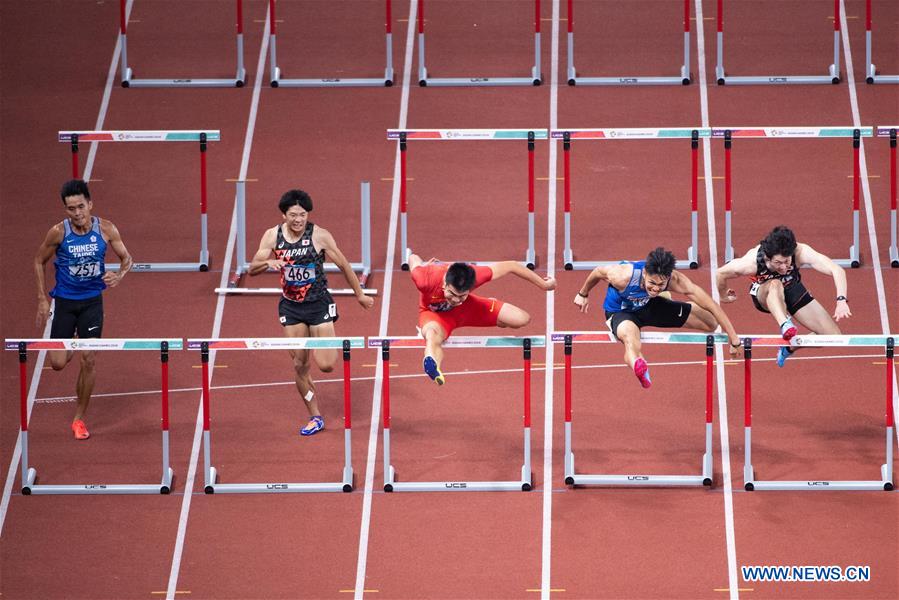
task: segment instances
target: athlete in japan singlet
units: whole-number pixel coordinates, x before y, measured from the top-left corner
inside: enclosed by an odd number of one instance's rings
[[[295,242],[289,242],[284,238],[282,225],[277,227],[277,237],[274,252],[276,258],[287,263],[281,268],[280,279],[283,297],[295,302],[311,302],[322,298],[328,295],[328,286],[324,268],[325,255],[324,251],[315,251],[312,239],[315,224],[308,222],[300,238]]]

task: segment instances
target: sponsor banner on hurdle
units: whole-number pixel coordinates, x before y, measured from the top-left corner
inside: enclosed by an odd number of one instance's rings
[[[541,64],[541,17],[540,0],[534,0],[534,50],[533,63],[529,77],[486,77],[482,76],[460,77],[429,78],[426,65],[425,32],[424,0],[417,0],[417,15],[418,57],[419,61],[418,76],[420,86],[464,86],[468,87],[491,86],[513,86],[532,85],[537,86],[542,83]],[[432,26],[435,22],[428,20],[429,26]]]
[[[381,347],[384,382],[382,388],[382,399],[384,447],[384,491],[389,492],[416,491],[428,492],[447,491],[455,492],[470,491],[528,491],[532,489],[533,477],[531,466],[531,347],[545,347],[545,336],[501,337],[461,336],[447,339],[443,347],[488,348],[521,348],[523,353],[523,398],[524,402],[523,431],[523,462],[519,479],[500,481],[469,481],[461,480],[439,481],[398,481],[396,468],[391,464],[390,365],[390,348],[423,348],[425,344],[421,337],[402,336],[398,337],[377,337],[368,339],[368,347]]]
[[[351,419],[351,371],[350,366],[351,348],[365,348],[364,337],[315,337],[309,338],[235,338],[187,339],[187,349],[201,352],[204,470],[204,490],[206,494],[221,493],[283,493],[326,492],[351,492],[354,487],[354,473],[351,460],[352,452]],[[211,449],[211,399],[209,358],[211,351],[227,350],[314,350],[327,349],[342,350],[343,359],[344,407],[344,461],[341,480],[337,482],[297,482],[273,481],[253,483],[219,483],[218,469],[212,466]]]
[[[879,346],[884,348],[886,360],[885,458],[884,462],[879,468],[881,478],[877,480],[822,480],[818,479],[800,480],[755,480],[755,471],[752,461],[752,356],[754,346],[759,345],[758,341],[747,337],[744,341],[744,487],[746,491],[761,490],[804,490],[808,491],[833,490],[882,490],[889,491],[893,489],[893,433],[894,429],[893,392],[895,333],[888,336],[861,335],[796,336],[792,341],[794,346],[805,347],[866,346]]]
[[[770,75],[736,76],[727,74],[724,65],[724,53],[723,12],[724,0],[717,0],[717,51],[716,78],[719,85],[731,84],[736,85],[766,84],[773,85],[796,84],[838,84],[840,80],[840,7],[842,3],[838,0],[834,1],[833,26],[833,57],[825,75]],[[771,49],[762,47],[756,52],[755,56],[771,56],[775,54]],[[827,6],[823,2],[818,5]]]
[[[169,350],[183,350],[183,340],[178,338],[128,339],[112,339],[91,338],[82,339],[5,339],[5,349],[19,352],[20,408],[21,484],[22,495],[41,494],[170,494],[174,474],[170,465],[169,436],[169,387],[168,370]],[[28,457],[29,452],[28,439],[29,415],[27,384],[27,357],[29,351],[68,351],[127,351],[138,350],[159,352],[161,368],[161,428],[162,476],[159,484],[134,483],[130,484],[93,482],[82,484],[38,484],[37,469],[29,466]]]
[[[700,474],[654,474],[640,473],[618,474],[580,474],[576,472],[573,445],[572,407],[573,403],[573,345],[580,343],[619,343],[611,334],[588,331],[563,331],[551,333],[551,342],[564,344],[564,405],[565,465],[564,483],[571,486],[617,486],[634,487],[711,486],[713,480],[712,449],[713,394],[714,346],[719,343],[727,343],[727,336],[723,334],[682,334],[655,332],[641,332],[641,342],[667,344],[703,344],[705,348],[706,365],[705,424],[705,446],[700,465]]]
[[[527,142],[528,178],[527,188],[528,198],[527,207],[528,243],[523,264],[533,270],[536,266],[535,239],[535,141],[548,139],[548,129],[529,129],[387,129],[387,139],[398,141],[400,153],[400,224],[402,253],[401,258],[401,270],[409,270],[409,256],[413,253],[407,241],[407,164],[408,142],[414,140],[460,140],[467,141],[490,140],[514,140]],[[485,261],[467,261],[473,264],[483,264],[496,261]]]
[[[690,60],[690,0],[684,0],[682,17],[683,39],[683,61],[678,75],[670,76],[632,76],[578,77],[574,62],[574,0],[567,0],[568,13],[567,18],[567,79],[569,85],[688,85],[692,78],[689,70]],[[603,3],[592,3],[596,6],[604,7]]]
[[[698,242],[698,182],[699,178],[698,159],[699,138],[710,138],[712,130],[708,128],[646,128],[560,129],[551,130],[551,138],[563,140],[563,184],[564,238],[563,265],[565,270],[590,270],[601,265],[619,264],[620,260],[605,260],[575,261],[572,246],[571,144],[572,140],[640,140],[663,139],[689,139],[691,146],[691,188],[690,245],[687,250],[687,259],[677,260],[676,267],[695,269],[699,267]]]
[[[726,263],[734,259],[732,240],[733,187],[732,182],[732,147],[735,139],[754,139],[847,138],[852,139],[853,155],[852,245],[850,245],[848,258],[834,260],[838,265],[856,268],[860,266],[860,245],[859,220],[861,183],[860,168],[860,157],[861,137],[873,137],[874,127],[718,127],[712,128],[712,138],[723,138],[725,149],[725,241],[724,258]]]
[[[153,271],[166,272],[207,271],[209,263],[207,199],[207,166],[206,155],[208,142],[221,140],[220,132],[216,130],[111,130],[107,131],[58,131],[58,142],[70,143],[72,163],[72,179],[79,179],[79,142],[195,142],[199,143],[200,159],[200,238],[199,260],[195,263],[169,262],[133,263],[131,268],[132,272],[144,272]],[[105,268],[109,271],[119,271],[120,264],[106,263]]]
[[[185,77],[162,79],[135,79],[132,70],[128,65],[127,32],[129,8],[127,8],[128,0],[120,0],[120,32],[119,36],[121,49],[120,56],[120,64],[121,84],[123,88],[139,87],[244,87],[246,76],[244,65],[242,0],[236,0],[236,75],[232,78],[207,78]]]

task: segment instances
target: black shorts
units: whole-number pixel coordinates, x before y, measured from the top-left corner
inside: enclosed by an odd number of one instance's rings
[[[792,284],[784,289],[784,295],[786,307],[789,314],[792,315],[814,300],[810,293],[800,281]],[[755,306],[761,312],[769,313],[769,311],[761,305],[756,296],[757,285],[753,283],[750,289],[750,295]]]
[[[326,294],[320,298],[312,301],[296,302],[282,296],[279,305],[279,320],[282,326],[294,325],[302,323],[311,326],[319,325],[330,322],[335,324],[339,319],[336,306],[330,294]]]
[[[78,338],[101,338],[104,317],[102,295],[83,300],[74,300],[56,297],[51,327],[50,338],[67,339],[75,337],[76,332]]]
[[[692,305],[686,302],[675,301],[660,297],[656,297],[649,300],[645,306],[634,312],[619,311],[614,313],[606,311],[607,325],[613,334],[617,336],[617,327],[624,321],[632,321],[640,328],[647,326],[670,328],[682,327],[688,319],[692,309]]]

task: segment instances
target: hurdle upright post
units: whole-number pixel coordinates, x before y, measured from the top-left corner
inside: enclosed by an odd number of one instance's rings
[[[750,491],[754,490],[754,472],[751,460],[751,423],[752,419],[751,404],[751,392],[752,388],[751,379],[752,343],[751,337],[744,339],[744,487],[746,491]]]
[[[714,365],[714,354],[715,338],[713,334],[706,337],[706,408],[705,412],[706,428],[705,435],[706,447],[702,463],[703,485],[708,486],[712,486],[713,456],[712,448],[713,422],[713,399],[714,379],[713,375]]]
[[[528,269],[534,270],[536,266],[535,247],[535,135],[533,131],[528,131],[528,139],[528,161],[528,246],[525,253],[526,257],[525,263]]]
[[[564,427],[565,445],[564,482],[567,485],[574,485],[574,474],[572,444],[572,425],[571,421],[572,409],[572,336],[569,334],[564,336],[564,415],[565,423]]]
[[[860,238],[859,223],[860,197],[861,176],[860,173],[860,151],[861,135],[859,129],[854,129],[852,138],[853,152],[853,196],[852,211],[853,233],[853,242],[850,247],[849,256],[849,260],[851,268],[858,268],[860,265],[860,259],[859,242]]]
[[[349,340],[343,340],[343,360],[344,382],[344,445],[345,455],[343,475],[343,486],[342,490],[347,493],[353,491],[353,469],[351,463],[352,451],[351,435],[352,431],[351,416],[352,409],[351,402],[351,370],[350,366],[351,354],[351,345]]]
[[[564,223],[564,243],[563,258],[564,270],[573,270],[573,253],[571,247],[571,203],[570,180],[570,160],[571,138],[570,132],[566,131],[563,135],[563,201]]]
[[[884,482],[884,490],[889,491],[893,490],[893,450],[894,412],[892,399],[893,392],[894,355],[895,339],[892,337],[888,337],[885,344],[886,366],[886,410],[885,414],[886,434],[886,458],[885,463],[882,467],[882,478]]]
[[[390,379],[389,375],[390,371],[390,339],[384,339],[381,343],[381,354],[383,370],[382,401],[383,447],[384,472],[385,482],[383,488],[385,492],[390,492],[394,491],[395,472],[390,460]]]
[[[161,407],[162,413],[161,417],[162,437],[162,469],[163,477],[160,487],[160,493],[165,494],[170,493],[171,489],[173,475],[173,471],[170,465],[169,438],[169,347],[168,341],[162,341],[160,345],[161,385]]]
[[[72,179],[78,179],[79,171],[79,155],[78,134],[73,134],[71,140],[72,168]]]
[[[210,415],[210,387],[209,383],[210,379],[209,364],[209,343],[205,341],[201,343],[201,363],[203,427],[204,467],[204,493],[209,494],[214,493],[217,476],[215,468],[211,466]]]
[[[890,237],[891,241],[889,250],[890,262],[892,268],[899,268],[899,247],[897,247],[897,127],[890,127],[888,131],[889,136],[890,154],[889,163],[890,161]],[[884,128],[878,128],[878,135],[882,135]]]
[[[895,84],[899,83],[899,74],[893,75],[885,75],[877,73],[876,65],[873,63],[872,42],[872,26],[873,20],[871,0],[866,0],[866,83],[871,84],[883,84],[881,83]]]
[[[724,263],[734,260],[734,252],[732,238],[732,168],[732,133],[729,129],[724,131],[725,163],[725,242]]]
[[[531,339],[526,337],[522,341],[523,347],[523,354],[524,366],[523,370],[524,388],[523,392],[524,402],[524,438],[523,451],[524,455],[521,476],[521,487],[522,491],[527,491],[531,490],[532,484],[531,455]]]
[[[36,476],[36,470],[28,467],[28,422],[27,377],[27,343],[21,340],[18,344],[19,365],[20,399],[20,435],[21,457],[21,490],[24,495],[30,495],[31,491],[31,487],[34,483]]]
[[[400,208],[401,242],[402,251],[401,262],[401,268],[404,272],[409,270],[409,266],[408,262],[411,252],[408,245],[407,234],[407,132],[401,132],[399,136],[400,168]]]
[[[204,272],[208,270],[209,259],[208,246],[207,196],[207,163],[206,159],[207,145],[207,133],[201,132],[199,138],[200,162],[200,187],[201,191],[200,206],[201,236],[201,247],[199,261],[199,270]]]

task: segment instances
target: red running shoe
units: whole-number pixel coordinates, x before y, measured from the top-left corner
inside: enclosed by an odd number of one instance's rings
[[[650,378],[648,365],[643,358],[639,358],[635,361],[634,368],[635,374],[640,381],[642,387],[647,389],[651,387],[652,383]]]
[[[79,419],[72,422],[72,429],[75,439],[80,440],[84,440],[89,439],[90,435],[83,420]]]

